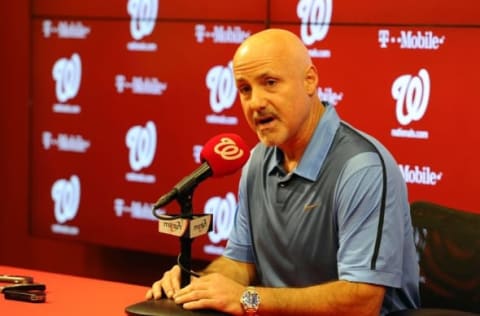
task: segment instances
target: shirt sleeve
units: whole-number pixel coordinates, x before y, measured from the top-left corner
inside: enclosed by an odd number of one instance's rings
[[[376,284],[393,287],[401,287],[402,272],[404,232],[404,219],[401,201],[406,200],[402,195],[407,193],[404,187],[403,179],[398,179],[398,170],[391,169],[394,166],[387,166],[385,175],[378,153],[362,153],[352,158],[343,171],[337,184],[335,197],[337,208],[337,216],[339,235],[339,249],[337,254],[339,279]],[[383,216],[383,224],[379,227],[381,212],[383,181],[383,176],[387,177],[387,181],[385,210]]]
[[[231,259],[244,262],[254,262],[254,254],[252,246],[248,205],[247,196],[247,178],[250,161],[249,160],[244,167],[240,178],[238,194],[238,204],[234,220],[234,224],[231,232],[223,255]]]

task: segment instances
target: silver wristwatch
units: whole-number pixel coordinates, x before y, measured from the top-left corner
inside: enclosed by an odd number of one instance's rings
[[[241,297],[240,301],[247,316],[252,316],[257,315],[257,313],[260,303],[260,297],[255,288],[255,287],[250,286],[246,288]]]

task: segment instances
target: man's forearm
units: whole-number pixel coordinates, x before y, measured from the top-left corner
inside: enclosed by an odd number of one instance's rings
[[[302,288],[269,288],[258,286],[257,290],[260,296],[261,301],[258,313],[263,316],[274,315],[350,315],[362,316],[363,315],[379,315],[385,292],[385,287],[363,283],[344,281],[335,281],[328,283]],[[201,274],[219,273],[243,285],[251,285],[255,276],[255,268],[253,264],[243,263],[225,257],[221,257],[214,260]]]
[[[255,268],[253,264],[240,262],[221,256],[210,263],[201,273],[202,275],[207,274],[214,273],[218,273],[222,274],[231,279],[237,282],[246,286],[252,283],[255,277]]]
[[[344,281],[336,281],[330,283],[303,288],[257,288],[261,301],[260,307],[258,313],[261,315],[348,315],[379,315],[385,291],[384,287],[374,285]]]

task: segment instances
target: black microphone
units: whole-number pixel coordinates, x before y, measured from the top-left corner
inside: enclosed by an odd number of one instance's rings
[[[203,147],[200,156],[203,162],[198,168],[175,185],[172,190],[160,197],[154,205],[153,211],[169,203],[184,192],[187,192],[195,187],[202,181],[211,176],[216,177],[221,177],[233,173],[242,167],[246,162],[250,155],[250,151],[248,147],[241,137],[232,133],[224,133],[212,137]]]

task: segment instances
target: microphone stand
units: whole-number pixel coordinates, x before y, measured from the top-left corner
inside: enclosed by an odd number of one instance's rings
[[[179,259],[179,264],[181,268],[181,288],[182,288],[190,284],[191,278],[191,246],[193,242],[193,238],[190,238],[189,234],[184,234],[180,237],[180,241],[181,253]],[[193,191],[194,187],[185,194],[181,194],[177,197],[177,201],[180,205],[181,209],[181,218],[191,220],[193,219],[192,203]],[[211,231],[211,224],[210,226],[206,232]]]
[[[183,186],[181,190],[177,190],[176,199],[180,205],[181,211],[180,217],[167,215],[160,217],[155,214],[155,207],[153,211],[155,216],[159,218],[159,232],[174,235],[179,237],[180,241],[181,252],[178,259],[178,263],[181,269],[181,286],[182,288],[190,284],[191,278],[191,248],[194,238],[209,232],[212,227],[211,214],[194,215],[192,210],[193,206],[192,200],[195,187],[199,183],[192,181],[191,185]],[[162,298],[158,300],[149,300],[140,302],[126,307],[125,312],[131,316],[162,316],[166,315],[213,316],[227,315],[221,312],[210,310],[185,310],[171,299]],[[156,208],[163,206],[157,204]]]

